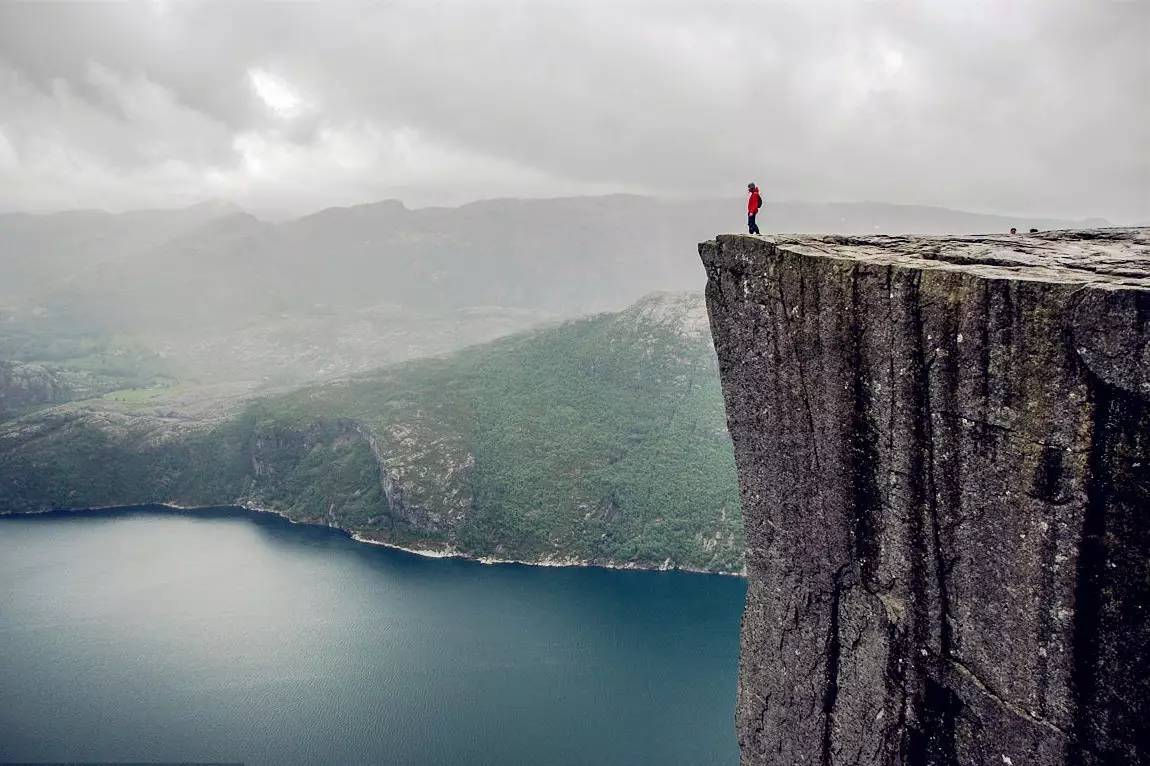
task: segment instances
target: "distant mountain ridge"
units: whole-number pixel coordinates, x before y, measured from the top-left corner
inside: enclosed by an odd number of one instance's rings
[[[454,208],[409,209],[396,200],[328,209],[280,223],[266,223],[228,203],[215,201],[177,210],[112,214],[84,211],[39,215],[5,214],[0,221],[0,300],[52,301],[64,283],[69,298],[118,288],[121,298],[145,298],[150,291],[185,289],[194,297],[234,310],[243,307],[221,285],[241,285],[245,300],[264,310],[300,302],[365,306],[382,297],[402,305],[457,307],[483,304],[547,309],[565,315],[620,308],[653,290],[698,289],[702,274],[680,245],[719,232],[743,229],[742,200],[669,201],[631,195],[594,197],[483,200]],[[759,222],[765,231],[840,233],[966,233],[1074,226],[1092,222],[1013,218],[914,205],[774,202],[769,200]]]
[[[0,216],[0,358],[65,368],[70,362],[51,347],[60,336],[86,336],[86,345],[112,348],[123,343],[152,351],[183,378],[205,380],[276,380],[301,382],[336,376],[479,342],[547,320],[623,308],[653,290],[700,290],[704,276],[687,244],[743,227],[742,200],[669,201],[631,195],[480,201],[454,208],[409,209],[396,200],[326,210],[280,223],[265,222],[224,201],[212,201],[180,210],[137,211],[113,215],[94,211]],[[1072,225],[1057,221],[1025,221],[925,207],[870,204],[773,203],[770,199],[760,221],[764,231],[790,230],[840,233],[968,231]]]

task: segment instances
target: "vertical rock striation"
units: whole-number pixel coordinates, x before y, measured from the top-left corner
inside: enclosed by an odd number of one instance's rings
[[[1150,229],[1053,232],[1031,237],[720,237],[699,247],[708,275],[707,297],[740,479],[748,546],[749,589],[743,627],[737,726],[744,764],[1027,764],[1150,764]]]

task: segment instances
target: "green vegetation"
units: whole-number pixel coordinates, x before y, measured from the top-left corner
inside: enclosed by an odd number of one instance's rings
[[[95,329],[81,320],[69,317],[27,316],[0,310],[0,359],[39,363],[46,366],[86,372],[99,377],[147,383],[157,378],[170,378],[174,376],[172,365],[134,338]]]
[[[77,327],[75,322],[49,316],[20,318],[17,314],[0,311],[0,421],[27,414],[43,407],[104,394],[118,389],[148,391],[175,385],[175,371],[169,362],[136,341],[85,327]]]
[[[104,442],[84,429],[67,438],[24,438],[22,448],[6,449],[0,438],[0,476],[12,476],[21,462],[44,484],[34,492],[0,497],[0,504],[19,509],[37,498],[52,505],[79,505],[75,495],[50,491],[59,484],[70,485],[86,499],[120,497],[120,501],[246,502],[278,510],[296,519],[336,525],[396,544],[455,549],[471,555],[539,561],[580,561],[732,571],[740,568],[743,545],[736,478],[717,371],[699,296],[659,294],[621,313],[600,315],[340,381],[254,401],[227,422],[177,437],[140,436],[129,428]],[[123,476],[92,476],[110,461]],[[130,409],[137,394],[115,394]]]
[[[210,505],[235,500],[247,485],[246,446],[242,434],[232,425],[210,431],[193,432],[180,438],[157,439],[152,430],[99,416],[103,414],[67,409],[44,412],[25,423],[17,423],[0,434],[0,507],[14,513],[59,508],[78,508],[174,501],[194,505]]]
[[[190,387],[167,381],[158,381],[156,385],[143,388],[123,388],[104,393],[101,398],[108,401],[116,402],[120,404],[141,406],[158,403],[173,395],[193,391]]]

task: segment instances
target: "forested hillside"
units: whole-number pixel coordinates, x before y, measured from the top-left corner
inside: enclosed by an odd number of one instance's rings
[[[0,434],[1,507],[19,510],[167,501],[190,504],[244,503],[277,510],[295,519],[340,526],[367,537],[405,546],[497,558],[733,571],[741,567],[742,541],[738,495],[714,357],[701,298],[694,294],[658,294],[620,313],[599,315],[347,379],[236,405],[232,411],[182,412],[158,401],[106,398],[60,408],[13,423]]]

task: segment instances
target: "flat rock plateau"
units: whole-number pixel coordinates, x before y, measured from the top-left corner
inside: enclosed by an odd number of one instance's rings
[[[1150,764],[1150,229],[1094,229],[1011,236],[721,236],[698,247],[708,275],[707,300],[737,463],[746,529],[749,589],[743,625],[737,728],[744,764],[1027,764]]]

